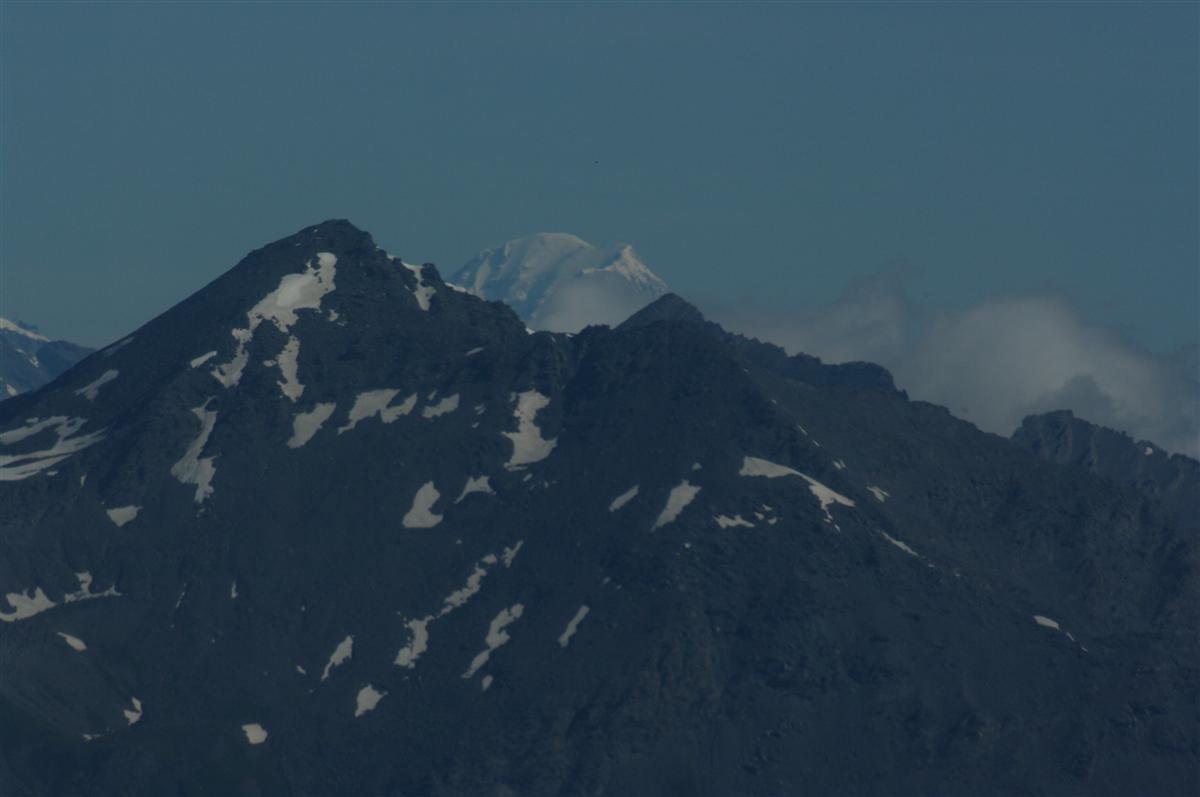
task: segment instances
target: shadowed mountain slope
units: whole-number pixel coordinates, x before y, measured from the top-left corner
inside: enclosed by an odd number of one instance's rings
[[[689,794],[1187,794],[1197,769],[1197,545],[1156,501],[1079,469],[1059,466],[893,389],[887,371],[865,364],[834,367],[721,331],[676,296],[664,297],[617,328],[590,327],[573,336],[528,332],[513,310],[447,286],[434,268],[396,261],[346,221],[329,221],[255,251],[212,284],[37,392],[0,404],[0,793],[11,794]]]

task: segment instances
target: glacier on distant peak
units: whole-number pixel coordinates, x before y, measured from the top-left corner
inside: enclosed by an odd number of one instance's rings
[[[11,332],[34,341],[43,342],[49,342],[50,339],[40,334],[21,323],[12,321],[0,316],[0,330]]]
[[[455,274],[451,281],[483,299],[505,301],[534,329],[561,332],[575,332],[590,324],[616,325],[647,304],[668,292],[668,286],[644,264],[630,245],[618,244],[604,248],[596,247],[574,235],[563,233],[538,233],[480,252]]]
[[[52,380],[90,353],[91,349],[64,340],[52,340],[26,324],[0,317],[0,400],[39,388]]]

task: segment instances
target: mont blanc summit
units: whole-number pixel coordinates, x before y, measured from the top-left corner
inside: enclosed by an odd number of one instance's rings
[[[595,247],[573,235],[562,233],[539,233],[478,253],[450,279],[480,297],[505,302],[534,328],[558,332],[575,332],[590,324],[616,325],[650,302],[668,292],[666,284],[645,265],[631,246],[622,244],[604,248]]]
[[[725,332],[642,270],[629,249],[596,253],[577,240],[544,236],[479,257],[449,285],[434,268],[391,255],[347,221],[328,221],[258,249],[206,287],[39,389],[0,403],[0,793],[62,795],[240,794],[551,795],[1009,794],[1184,794],[1197,768],[1197,540],[1152,496],[976,429],[937,406],[909,400],[877,365],[831,365]],[[529,330],[514,308],[473,295],[499,289],[553,319],[560,288],[612,279],[654,300],[621,323],[568,334]]]

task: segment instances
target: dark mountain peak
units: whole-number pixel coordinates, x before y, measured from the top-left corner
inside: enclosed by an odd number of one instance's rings
[[[369,233],[357,227],[347,219],[343,218],[332,218],[314,225],[311,229],[318,232],[329,233],[337,231],[350,232],[366,235]]]
[[[1200,466],[1196,460],[1181,454],[1172,454],[1162,449],[1150,441],[1136,440],[1126,432],[1096,424],[1078,417],[1070,409],[1060,409],[1024,417],[1021,425],[1013,434],[1013,439],[1028,442],[1035,451],[1046,449],[1058,449],[1074,436],[1090,441],[1103,441],[1104,445],[1119,449],[1124,453],[1134,453],[1143,458],[1176,458]]]
[[[696,325],[709,323],[698,309],[674,293],[667,293],[644,307],[621,324],[619,328],[633,328],[659,322]]]
[[[1196,509],[1200,504],[1200,462],[1181,454],[1172,454],[1147,441],[1137,441],[1124,432],[1098,425],[1077,417],[1069,410],[1059,410],[1025,417],[1021,425],[1012,435],[1012,441],[1045,460],[1085,469],[1114,484],[1136,488],[1160,502],[1180,528],[1200,530]]]
[[[79,395],[84,396],[92,424],[98,428],[125,416],[122,407],[149,402],[196,401],[198,397],[237,405],[250,396],[281,396],[291,403],[306,405],[316,396],[372,386],[368,383],[393,370],[398,351],[429,334],[439,336],[450,350],[469,350],[491,340],[502,341],[525,335],[523,325],[506,307],[491,306],[444,283],[433,264],[416,265],[381,249],[370,235],[343,218],[308,226],[253,251],[205,287],[136,330],[84,360],[44,387],[54,412],[72,417],[80,410]],[[22,412],[15,404],[7,410]]]
[[[251,259],[260,252],[281,250],[285,251],[298,250],[301,257],[307,256],[312,251],[328,251],[338,255],[360,254],[376,250],[377,246],[371,235],[345,219],[330,219],[317,224],[305,227],[250,254],[242,262]]]
[[[313,238],[322,239],[335,243],[343,243],[356,240],[371,239],[370,233],[358,227],[347,219],[329,219],[305,228],[281,241],[293,242],[301,238]]]
[[[415,264],[382,249],[370,234],[344,219],[332,219],[308,227],[252,252],[235,266],[192,298],[197,299],[219,296],[219,303],[238,312],[275,312],[275,304],[282,306],[295,302],[298,311],[329,307],[333,321],[340,313],[339,304],[345,301],[356,304],[363,310],[373,308],[391,313],[397,309],[393,301],[401,287],[414,297],[408,303],[420,310],[429,310],[430,299],[446,285],[432,263]]]
[[[837,385],[856,388],[880,390],[905,394],[897,389],[892,376],[888,370],[877,364],[857,361],[837,364],[824,363],[817,357],[803,353],[789,355],[782,347],[738,334],[729,333],[726,337],[746,359],[790,378],[812,385]]]
[[[532,334],[508,306],[479,299],[384,251],[352,224],[332,220],[257,250],[212,284],[38,391],[0,404],[0,794],[492,794],[996,793],[1005,789],[1062,794],[1186,793],[1195,775],[1193,677],[1170,663],[1196,660],[1197,595],[1195,542],[1180,538],[1134,490],[1117,490],[1081,469],[1040,462],[1029,452],[889,389],[864,366],[834,366],[725,333],[676,295],[656,301],[624,326],[577,335]]]
[[[1059,409],[1025,417],[1022,422],[1022,426],[1041,426],[1045,427],[1054,426],[1062,426],[1076,420],[1072,410],[1068,409]],[[1119,431],[1118,434],[1124,434]]]
[[[655,323],[663,322],[704,332],[721,339],[748,361],[758,364],[782,375],[813,385],[837,385],[897,392],[892,376],[886,369],[873,363],[857,362],[838,364],[826,364],[816,357],[801,353],[789,356],[780,346],[726,331],[714,322],[708,321],[698,309],[674,293],[668,293],[637,312],[617,328],[625,330],[648,326]]]

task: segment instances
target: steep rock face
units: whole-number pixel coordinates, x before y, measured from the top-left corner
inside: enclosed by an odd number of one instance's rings
[[[605,249],[594,247],[576,236],[560,233],[538,233],[479,253],[453,276],[452,281],[484,299],[504,301],[535,329],[559,332],[575,332],[590,324],[615,326],[640,308],[667,292],[666,284],[645,266],[631,246],[617,245]]]
[[[574,336],[527,332],[515,312],[447,286],[434,269],[395,261],[352,225],[335,220],[257,250],[214,283],[42,390],[0,406],[0,793],[67,794],[618,794],[1187,793],[1197,766],[1196,547],[1147,496],[1056,465],[889,387],[725,333],[673,296],[615,329],[591,327]]]
[[[1097,425],[1075,417],[1069,409],[1027,417],[1013,435],[1014,441],[1046,460],[1081,467],[1115,484],[1134,487],[1160,501],[1179,526],[1200,533],[1200,462],[1184,455],[1171,454],[1146,441],[1136,441],[1125,433]]]
[[[621,325],[622,330],[661,322],[668,322],[690,326],[696,331],[720,338],[744,360],[787,379],[809,385],[839,385],[896,392],[892,376],[886,369],[873,363],[857,362],[834,364],[823,363],[819,358],[802,353],[790,356],[779,346],[725,331],[715,324],[706,320],[697,309],[675,294],[665,294],[662,298],[636,312]]]
[[[64,340],[52,340],[21,324],[0,317],[0,401],[39,387],[49,382],[91,352],[88,348]]]

